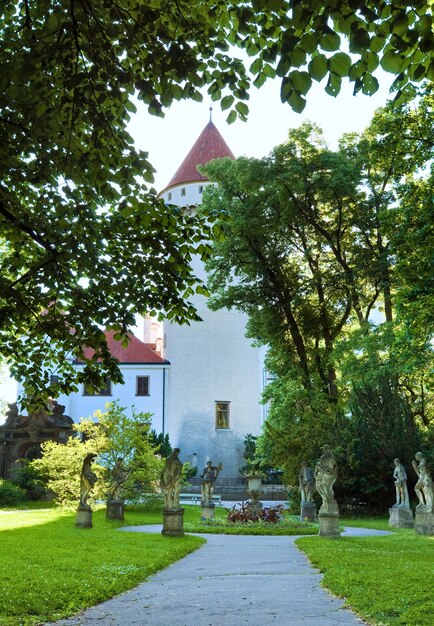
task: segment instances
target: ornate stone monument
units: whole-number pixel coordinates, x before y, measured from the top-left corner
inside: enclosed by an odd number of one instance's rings
[[[396,495],[396,502],[389,510],[389,524],[391,527],[402,528],[410,528],[414,526],[414,521],[412,512],[410,508],[409,498],[407,486],[407,474],[405,469],[398,458],[394,458],[394,463],[395,467],[393,473]]]
[[[336,538],[340,537],[339,521],[340,519],[338,506],[334,496],[333,487],[338,475],[336,460],[329,445],[323,445],[323,453],[318,462],[314,470],[315,484],[316,488],[322,499],[322,505],[319,511],[319,518],[320,526],[319,535],[331,538]]]
[[[179,500],[181,485],[183,464],[178,457],[180,450],[179,448],[175,448],[171,455],[166,459],[165,464],[160,477],[160,485],[163,492],[164,499],[163,520],[163,526],[162,535],[169,536],[184,536],[183,521],[183,515],[184,511],[180,506]]]
[[[83,462],[80,480],[80,499],[76,519],[76,526],[83,528],[92,528],[92,510],[88,501],[91,492],[97,480],[97,476],[91,469],[92,464],[97,455],[90,452],[85,458]]]
[[[218,466],[213,466],[211,461],[208,461],[206,466],[200,476],[202,480],[201,485],[201,502],[202,520],[212,519],[214,516],[215,503],[213,503],[212,499],[214,488],[214,484],[222,468],[222,464],[220,462]]]
[[[115,519],[124,520],[124,500],[121,495],[123,486],[129,475],[131,470],[124,467],[122,458],[118,458],[111,472],[111,483],[107,499],[106,517],[109,519]]]
[[[308,466],[306,462],[302,462],[299,474],[299,483],[301,498],[301,511],[300,516],[302,520],[314,521],[316,515],[316,506],[313,499],[313,494],[315,487],[315,480],[312,468]]]
[[[429,469],[422,451],[415,454],[415,460],[412,464],[415,471],[418,477],[418,480],[415,486],[415,491],[420,503],[416,506],[415,513],[415,530],[420,534],[434,536],[434,520],[433,497],[433,483]]]

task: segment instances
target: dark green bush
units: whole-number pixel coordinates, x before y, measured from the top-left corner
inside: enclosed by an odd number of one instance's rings
[[[15,505],[25,499],[25,490],[20,487],[9,480],[0,479],[0,506],[5,505]]]

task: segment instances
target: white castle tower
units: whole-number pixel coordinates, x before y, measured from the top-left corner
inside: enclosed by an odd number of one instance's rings
[[[243,466],[244,440],[246,434],[259,435],[266,407],[259,404],[263,387],[263,350],[251,346],[251,341],[245,337],[247,317],[241,311],[224,309],[217,311],[211,311],[204,296],[196,295],[192,300],[202,321],[183,326],[164,322],[164,358],[170,361],[167,416],[167,428],[172,446],[181,448],[181,460],[190,462],[202,470],[209,459],[215,464],[223,462],[222,478],[240,478],[239,469]],[[211,184],[206,177],[198,172],[197,165],[205,164],[215,158],[226,157],[235,158],[211,119],[167,186],[159,195],[166,201],[192,211],[200,203],[205,186]],[[206,274],[201,260],[197,257],[192,264],[196,276],[206,281]]]

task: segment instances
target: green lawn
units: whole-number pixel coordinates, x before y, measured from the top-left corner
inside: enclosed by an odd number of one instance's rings
[[[297,544],[307,555],[313,564],[324,573],[323,585],[336,595],[345,598],[348,605],[371,624],[378,626],[432,626],[434,622],[434,538],[417,535],[413,529],[401,529],[386,537],[343,537],[337,540],[312,537],[297,539]],[[364,519],[353,521],[352,525],[368,527]],[[342,525],[348,525],[347,520],[343,520]],[[369,527],[382,527],[377,524]]]
[[[201,537],[169,538],[150,534],[118,532],[119,523],[105,520],[105,509],[94,511],[92,529],[79,529],[74,526],[75,512],[58,509],[44,509],[12,512],[0,512],[0,625],[5,626],[22,626],[35,624],[71,615],[133,587],[152,574],[189,553],[204,543]],[[126,524],[162,522],[161,512],[153,511],[146,513],[127,515]]]

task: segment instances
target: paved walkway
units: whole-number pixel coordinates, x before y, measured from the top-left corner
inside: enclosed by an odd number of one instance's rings
[[[134,589],[88,610],[76,617],[56,622],[57,626],[239,626],[270,626],[360,626],[366,623],[343,607],[343,601],[332,596],[320,586],[321,576],[294,544],[295,537],[277,536],[202,535],[208,540],[203,547],[158,573]],[[387,532],[354,528],[345,530],[347,535],[383,535]],[[161,532],[161,526],[148,526],[128,527],[121,530],[135,532]]]

